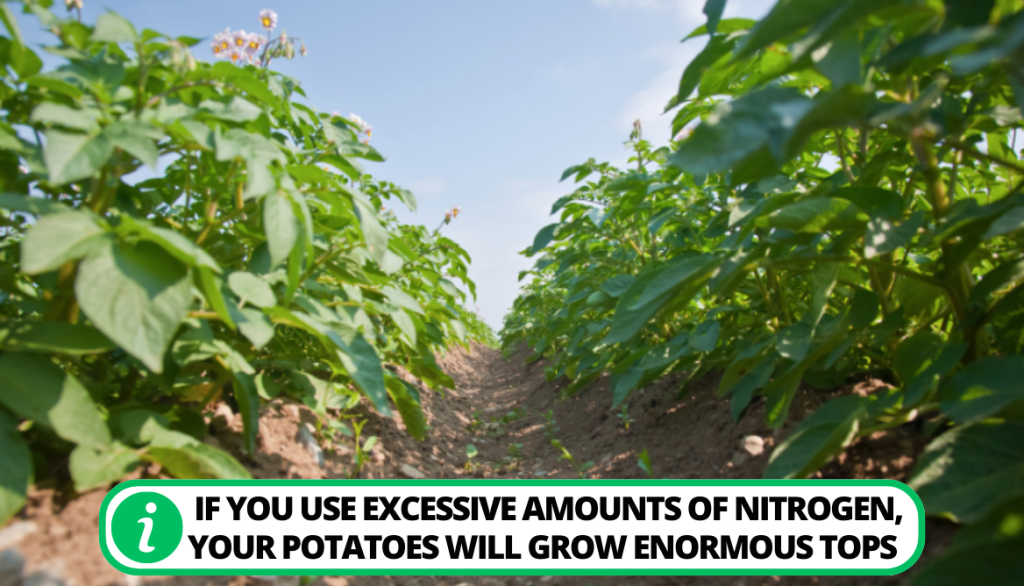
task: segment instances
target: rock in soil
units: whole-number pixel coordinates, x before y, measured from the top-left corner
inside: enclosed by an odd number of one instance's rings
[[[0,531],[0,550],[16,545],[27,536],[37,531],[38,527],[33,521],[21,521],[12,523]]]
[[[400,469],[401,474],[406,477],[412,479],[425,479],[426,475],[418,469],[414,467],[407,464],[403,464]]]

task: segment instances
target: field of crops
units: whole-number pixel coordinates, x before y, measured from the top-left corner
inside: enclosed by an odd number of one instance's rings
[[[653,145],[637,120],[628,139],[629,159],[621,168],[591,159],[567,169],[561,179],[574,190],[551,207],[552,220],[521,253],[536,260],[498,338],[473,311],[468,252],[442,233],[461,211],[453,207],[435,229],[401,223],[389,207],[418,205],[412,192],[366,173],[359,160],[381,162],[367,121],[306,106],[300,81],[273,71],[274,61],[306,55],[302,40],[277,32],[277,14],[259,13],[265,36],[227,31],[213,37],[214,64],[194,58],[198,38],[165,36],[110,13],[84,24],[75,8],[40,0],[2,3],[0,124],[0,526],[36,515],[30,496],[47,489],[68,503],[129,477],[250,478],[268,441],[267,425],[296,425],[326,475],[363,478],[380,446],[373,429],[385,429],[418,467],[374,468],[377,474],[502,476],[553,473],[582,477],[663,474],[685,431],[655,426],[662,416],[684,417],[696,427],[723,407],[727,423],[704,436],[711,445],[743,426],[771,439],[756,472],[767,478],[829,477],[846,452],[870,440],[894,439],[912,470],[905,478],[933,516],[962,526],[947,545],[908,577],[914,586],[1024,583],[1024,168],[1016,133],[1024,122],[1024,0],[780,0],[762,21],[722,17],[726,0],[706,0],[706,23],[683,41],[707,44],[681,74],[678,92],[667,104],[674,140]],[[53,33],[46,68],[18,27],[31,19]],[[237,450],[210,439],[217,413],[237,420]],[[590,440],[610,454],[603,461],[579,447]],[[680,405],[668,415],[649,413],[665,398]],[[340,463],[323,464],[323,453],[346,455]],[[615,464],[627,455],[629,474]]]
[[[364,398],[383,416],[398,411],[410,435],[421,440],[426,433],[419,392],[384,366],[402,367],[433,390],[453,386],[435,362],[435,351],[489,335],[487,326],[462,306],[474,285],[466,275],[467,252],[436,230],[401,224],[383,206],[393,201],[416,209],[412,193],[364,173],[358,160],[383,160],[369,142],[371,130],[362,119],[318,112],[293,100],[304,92],[297,81],[268,70],[273,59],[294,56],[296,42],[284,35],[269,42],[254,35],[217,35],[227,59],[213,64],[196,61],[188,49],[200,40],[139,30],[115,13],[104,14],[93,28],[33,1],[24,8],[56,36],[47,50],[64,63],[45,73],[37,53],[23,44],[13,4],[0,5],[8,36],[3,39],[4,78],[0,162],[4,234],[0,250],[0,341],[0,478],[0,523],[20,511],[31,483],[65,487],[78,493],[109,485],[149,462],[178,478],[239,478],[250,474],[232,455],[202,442],[208,427],[201,414],[210,402],[225,401],[242,419],[244,444],[250,457],[256,448],[260,403],[284,393],[317,413],[317,432],[325,442],[338,435],[353,437],[356,448],[349,475],[356,478],[376,438],[359,436],[364,420],[346,414]],[[130,184],[122,178],[145,165],[155,169],[160,161],[169,161],[154,178]]]
[[[763,404],[765,423],[776,430],[794,416],[800,423],[773,451],[763,472],[768,479],[809,477],[860,438],[889,434],[930,439],[907,482],[920,494],[928,513],[968,525],[945,556],[914,580],[914,584],[1011,583],[1023,580],[1024,519],[1024,356],[1024,240],[1024,168],[1016,151],[1024,94],[1024,15],[1020,2],[779,1],[764,20],[720,19],[724,0],[706,2],[707,23],[689,37],[711,36],[706,46],[682,74],[678,94],[669,101],[675,139],[665,147],[644,141],[639,122],[629,139],[633,154],[626,169],[590,160],[565,170],[578,187],[551,207],[558,220],[541,230],[523,254],[538,258],[501,334],[507,350],[524,343],[549,362],[547,377],[567,382],[562,394],[569,397],[609,373],[612,406],[671,373],[685,372],[683,387],[720,371],[717,393],[730,401],[732,417],[739,421],[753,404]],[[826,391],[868,376],[888,382],[871,393],[835,398],[808,415],[791,413],[791,404],[801,387]]]

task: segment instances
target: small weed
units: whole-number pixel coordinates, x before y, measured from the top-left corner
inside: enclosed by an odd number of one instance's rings
[[[582,479],[586,478],[586,472],[595,466],[593,461],[589,461],[582,463],[577,463],[571,453],[563,446],[559,440],[553,439],[551,442],[552,446],[561,451],[562,455],[559,459],[565,459],[569,461],[577,473],[579,478]]]
[[[465,469],[470,472],[474,472],[478,465],[473,462],[473,458],[477,456],[479,452],[475,445],[469,443],[466,447],[466,451],[467,461],[465,465]]]
[[[481,418],[481,412],[475,409],[472,413],[472,418],[471,422],[467,425],[467,429],[470,433],[475,434],[484,427],[484,423]]]
[[[353,469],[349,478],[359,478],[361,473],[362,468],[369,459],[369,452],[378,440],[377,436],[370,436],[365,441],[360,442],[362,430],[368,420],[352,420],[352,426],[354,430],[354,440],[355,452],[353,458]]]
[[[559,429],[555,424],[555,416],[553,410],[550,410],[543,414],[545,420],[545,434],[549,442],[555,442],[555,434]]]
[[[629,415],[628,410],[628,405],[623,403],[620,413],[617,414],[620,424],[622,424],[626,430],[629,430],[630,424],[634,422],[634,419]]]
[[[639,454],[638,462],[638,466],[651,478],[655,478],[655,476],[648,452],[645,447]]]

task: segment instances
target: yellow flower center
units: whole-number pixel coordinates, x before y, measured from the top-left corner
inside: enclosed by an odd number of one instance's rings
[[[228,49],[230,45],[228,41],[224,40],[226,41],[222,41],[220,48],[223,50]]]
[[[243,46],[245,42],[245,40],[241,38],[239,38],[235,40],[236,45],[239,46]]]
[[[270,28],[271,24],[271,19],[268,17],[264,17],[262,20],[262,25],[263,23],[264,28]]]
[[[251,41],[249,44],[250,48],[254,49],[258,49],[260,45],[258,41]]]
[[[240,57],[240,55],[236,54],[232,54],[231,57],[232,61],[237,61]]]

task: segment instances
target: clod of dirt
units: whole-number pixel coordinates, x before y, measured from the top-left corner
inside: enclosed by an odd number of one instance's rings
[[[741,448],[751,456],[754,457],[760,456],[764,450],[764,441],[762,437],[755,435],[747,435],[741,442]]]
[[[403,464],[400,468],[401,474],[406,477],[412,479],[425,479],[426,475],[418,469],[412,466],[407,464]]]

